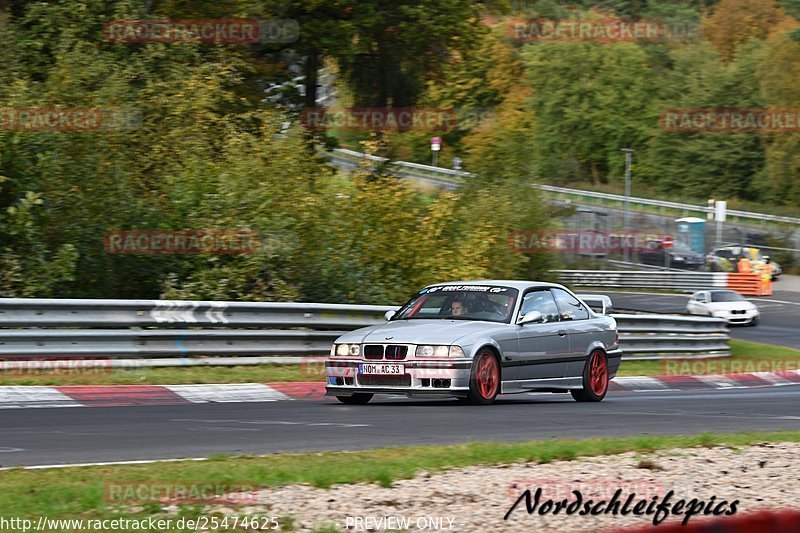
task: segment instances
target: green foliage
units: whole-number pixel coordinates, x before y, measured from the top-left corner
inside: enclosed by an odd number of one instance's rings
[[[596,184],[623,176],[620,153],[620,148],[640,146],[644,139],[648,121],[654,114],[649,105],[653,81],[648,72],[647,56],[640,46],[630,43],[606,44],[582,42],[565,42],[528,45],[523,53],[528,84],[533,88],[529,106],[536,119],[531,138],[531,153],[537,167],[535,174],[538,178],[558,182],[590,179]]]
[[[550,256],[512,253],[507,241],[511,230],[543,229],[552,216],[530,185],[531,181],[614,183],[624,175],[621,148],[635,148],[634,179],[656,190],[788,203],[800,201],[799,138],[796,133],[676,133],[659,128],[660,111],[672,108],[799,107],[800,48],[790,37],[797,23],[764,1],[742,7],[738,0],[707,9],[714,2],[527,2],[298,0],[236,1],[57,0],[52,2],[9,2],[0,9],[0,109],[48,107],[104,109],[106,121],[101,131],[70,132],[0,131],[0,292],[6,296],[148,297],[398,303],[422,285],[450,278],[542,277],[554,261]],[[339,175],[314,154],[313,137],[298,128],[281,128],[293,113],[259,101],[265,87],[294,76],[290,64],[312,74],[323,64],[332,66],[352,105],[418,106],[459,110],[459,126],[444,134],[443,164],[458,155],[478,177],[456,193],[425,193],[386,175],[383,169],[363,169],[350,178]],[[520,44],[508,40],[501,14],[512,12],[534,17],[651,17],[673,22],[719,21],[718,28],[696,42],[625,43],[559,42]],[[102,37],[105,23],[112,19],[217,17],[282,17],[298,21],[301,37],[295,43],[239,45],[200,43],[110,43]],[[117,255],[104,250],[104,236],[111,230],[246,230],[258,233],[260,245],[253,253],[236,255]],[[368,151],[422,161],[429,160],[428,131],[368,137]],[[307,78],[306,104],[313,99],[314,76]],[[757,22],[745,16],[754,9],[770,16]],[[796,2],[785,3],[786,14],[797,16]],[[724,28],[743,28],[741,35],[725,35]]]
[[[664,191],[681,190],[689,197],[736,197],[753,200],[759,196],[754,185],[764,164],[764,149],[761,138],[757,133],[747,132],[732,133],[722,132],[674,132],[654,128],[643,153],[637,156],[641,163],[636,172],[642,181],[652,183]],[[762,52],[759,44],[755,42],[741,48],[736,58],[725,64],[709,44],[701,43],[676,50],[672,53],[673,66],[669,82],[662,85],[656,107],[662,109],[689,109],[756,108],[763,107],[764,102],[759,96],[759,83],[755,70]]]

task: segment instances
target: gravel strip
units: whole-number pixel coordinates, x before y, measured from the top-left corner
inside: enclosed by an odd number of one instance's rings
[[[293,517],[295,530],[304,531],[334,525],[343,531],[381,531],[404,530],[395,517],[409,520],[409,530],[446,530],[463,532],[502,531],[549,531],[578,532],[652,524],[653,515],[571,515],[535,512],[529,515],[523,500],[505,522],[503,517],[523,490],[542,487],[541,507],[547,499],[576,501],[572,490],[581,491],[584,500],[609,500],[617,489],[621,489],[621,506],[632,492],[637,494],[633,504],[640,500],[660,499],[671,490],[675,492],[670,505],[681,499],[688,501],[695,497],[708,503],[714,495],[713,507],[727,501],[718,511],[730,510],[730,502],[738,500],[736,515],[765,508],[783,509],[800,507],[800,443],[764,444],[734,449],[723,447],[664,450],[652,453],[635,452],[543,464],[527,463],[463,468],[435,474],[422,472],[412,479],[396,481],[390,489],[371,484],[337,485],[326,490],[304,485],[295,485],[260,491],[257,504],[235,510],[223,510],[232,514],[267,514]],[[690,523],[709,518],[701,513],[690,518]],[[681,520],[685,517],[672,515],[664,523]]]

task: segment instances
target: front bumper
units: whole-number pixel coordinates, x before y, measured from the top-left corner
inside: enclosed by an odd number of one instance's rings
[[[469,390],[469,383],[472,363],[472,359],[449,359],[425,360],[413,359],[393,361],[367,361],[359,359],[338,358],[334,360],[328,359],[325,364],[326,390],[328,395],[347,396],[357,393],[370,393],[391,394],[418,397],[466,396]],[[359,364],[402,364],[404,372],[400,374],[360,374]]]
[[[760,313],[756,311],[748,311],[743,314],[735,314],[728,312],[721,313],[717,312],[713,314],[713,318],[720,318],[726,320],[730,324],[748,324],[759,318]]]

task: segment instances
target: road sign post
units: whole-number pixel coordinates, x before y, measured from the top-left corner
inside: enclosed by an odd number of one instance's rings
[[[722,224],[726,221],[727,201],[716,201],[715,204],[716,233],[716,246],[720,246],[722,239]]]
[[[441,149],[441,139],[438,137],[432,137],[431,140],[432,162],[432,166],[437,166],[438,154]]]
[[[662,240],[662,248],[664,252],[664,268],[668,271],[671,265],[670,261],[671,257],[669,251],[669,250],[673,248],[673,244],[674,244],[672,236],[665,236]]]

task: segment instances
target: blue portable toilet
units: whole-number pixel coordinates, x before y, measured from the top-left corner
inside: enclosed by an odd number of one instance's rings
[[[705,232],[706,220],[695,217],[685,217],[676,220],[676,240],[685,244],[694,251],[702,254],[706,254],[705,243]]]

